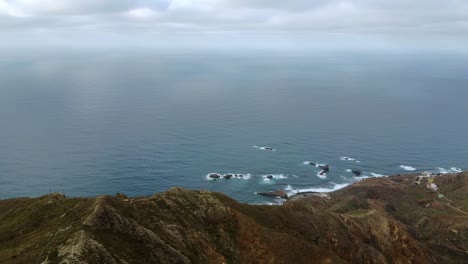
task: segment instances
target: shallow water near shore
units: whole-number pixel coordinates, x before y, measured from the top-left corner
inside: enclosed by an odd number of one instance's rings
[[[242,202],[255,203],[275,203],[274,199],[259,196],[254,193],[281,189],[293,193],[299,191],[331,191],[360,179],[402,173],[427,171],[445,173],[468,169],[468,77],[466,70],[468,55],[393,52],[376,54],[368,52],[286,54],[241,52],[186,52],[70,51],[60,50],[39,52],[19,51],[0,51],[0,198],[41,195],[50,192],[63,192],[71,196],[90,196],[122,192],[131,196],[151,195],[174,186],[222,192]],[[244,175],[228,179],[212,179],[206,176],[211,173]],[[321,169],[308,163],[330,164],[330,171],[324,175],[319,174]],[[360,176],[353,174],[352,169],[363,171]]]

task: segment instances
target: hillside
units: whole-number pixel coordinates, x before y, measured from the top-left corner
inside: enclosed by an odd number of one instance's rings
[[[52,194],[36,198],[19,198],[0,201],[0,263],[219,263],[466,263],[468,256],[468,173],[439,175],[433,178],[438,191],[428,188],[427,184],[432,178],[423,178],[416,184],[417,175],[409,175],[367,179],[327,195],[301,194],[291,197],[283,206],[252,205],[242,204],[222,194],[176,188],[149,197],[129,198],[123,195],[88,198],[68,198],[61,194]]]

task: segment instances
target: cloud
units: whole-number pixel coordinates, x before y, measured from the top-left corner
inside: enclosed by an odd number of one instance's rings
[[[247,32],[260,35],[265,34],[295,34],[299,35],[316,34],[335,34],[401,36],[439,37],[443,36],[458,37],[462,35],[468,36],[468,1],[464,0],[392,0],[291,0],[287,1],[269,0],[39,0],[0,0],[0,34],[39,32],[49,32],[58,34],[65,31],[92,33],[98,34],[103,32],[116,34],[137,33],[206,33]]]
[[[26,14],[16,8],[5,0],[0,0],[0,18],[3,14],[3,16],[16,17],[25,17],[26,15]]]
[[[123,12],[130,9],[141,7],[145,7],[157,9],[163,9],[167,7],[169,3],[169,0],[138,0],[134,1],[128,0],[68,0],[9,0],[0,0],[0,4],[2,1],[11,7],[21,11],[30,16],[51,16],[55,15],[59,16],[70,15],[87,15],[102,14],[118,12]]]
[[[152,19],[157,17],[158,15],[158,13],[153,10],[149,8],[143,7],[145,8],[138,8],[132,9],[127,12],[127,14],[130,18],[139,19]]]

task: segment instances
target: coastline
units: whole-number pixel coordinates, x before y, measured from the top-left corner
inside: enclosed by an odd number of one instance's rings
[[[385,263],[390,261],[420,263],[461,263],[468,254],[468,189],[468,172],[418,179],[416,174],[366,179],[325,195],[310,193],[293,196],[282,205],[276,206],[242,204],[221,193],[174,188],[146,197],[128,197],[123,194],[99,196],[95,198],[68,198],[62,194],[51,194],[35,198],[14,198],[0,201],[0,263],[72,263],[81,261],[87,263],[218,263],[226,262],[243,263],[323,263],[364,263],[368,262]],[[438,186],[435,191],[431,184]]]

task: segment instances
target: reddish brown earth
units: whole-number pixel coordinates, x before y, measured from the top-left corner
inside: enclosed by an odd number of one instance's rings
[[[364,180],[328,195],[301,194],[291,198],[283,206],[249,205],[239,203],[223,194],[174,188],[151,197],[128,198],[123,195],[92,198],[67,198],[57,193],[37,198],[12,199],[0,201],[0,263],[207,263],[468,263],[468,173],[435,176],[434,182],[439,188],[438,192],[425,188],[428,178],[424,178],[419,185],[413,183],[417,175],[397,176]]]

